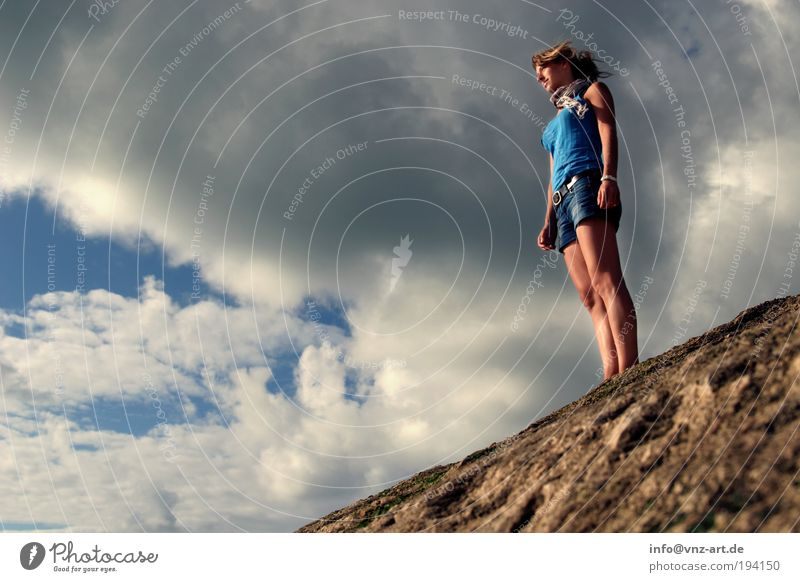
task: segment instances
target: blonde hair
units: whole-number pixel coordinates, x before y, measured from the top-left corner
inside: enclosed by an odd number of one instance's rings
[[[565,40],[551,47],[537,53],[532,56],[532,65],[534,69],[538,66],[545,66],[548,64],[566,60],[570,65],[575,79],[584,78],[592,82],[596,81],[599,78],[611,76],[612,73],[598,70],[593,53],[589,50],[579,51],[573,47],[570,40]]]

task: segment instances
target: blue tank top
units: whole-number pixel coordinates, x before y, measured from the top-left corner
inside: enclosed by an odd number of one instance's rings
[[[581,171],[594,168],[603,169],[602,144],[600,137],[596,118],[592,105],[584,100],[582,96],[575,96],[580,103],[587,103],[588,107],[583,119],[579,118],[573,109],[569,108],[561,109],[553,119],[547,125],[540,140],[544,148],[553,155],[554,161],[551,182],[553,191],[557,190],[568,178]]]

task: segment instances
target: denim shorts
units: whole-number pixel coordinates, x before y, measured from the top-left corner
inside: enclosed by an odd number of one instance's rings
[[[558,239],[557,248],[563,254],[566,246],[577,239],[576,226],[584,219],[595,216],[603,217],[618,231],[622,211],[621,202],[615,207],[603,209],[597,205],[597,197],[601,183],[599,174],[591,174],[580,177],[574,184],[555,209],[557,220]]]

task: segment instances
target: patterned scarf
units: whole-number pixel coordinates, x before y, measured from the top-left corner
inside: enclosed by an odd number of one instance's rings
[[[579,78],[566,85],[563,85],[555,90],[550,97],[550,101],[558,108],[574,108],[574,111],[579,118],[583,118],[588,108],[585,103],[581,103],[574,98],[577,96],[581,96],[591,84],[587,79]]]

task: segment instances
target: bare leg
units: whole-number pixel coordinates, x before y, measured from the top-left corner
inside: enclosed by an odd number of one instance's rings
[[[564,248],[564,253],[569,274],[583,304],[589,312],[593,322],[597,342],[603,364],[604,374],[604,380],[618,373],[618,360],[611,329],[603,300],[592,288],[590,275],[583,257],[580,245],[575,241]]]
[[[615,228],[601,217],[591,217],[580,222],[575,230],[591,280],[591,286],[602,299],[605,305],[618,359],[619,373],[638,362],[637,322],[635,309],[621,271]]]

